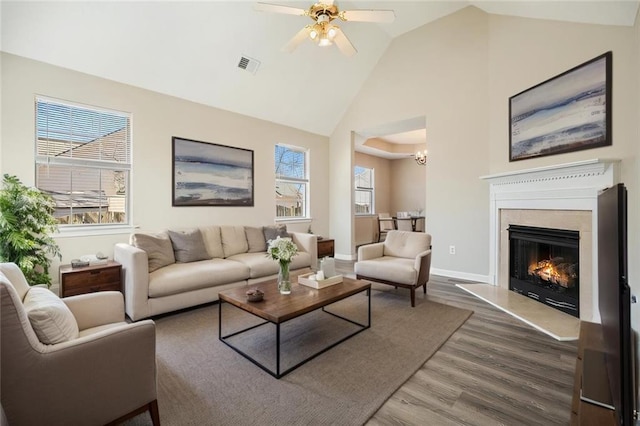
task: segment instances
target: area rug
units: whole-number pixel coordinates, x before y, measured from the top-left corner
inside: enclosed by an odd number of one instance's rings
[[[391,289],[390,291],[373,291],[371,301],[371,327],[317,357],[278,380],[260,369],[218,340],[218,304],[211,305],[170,315],[156,319],[157,329],[158,400],[162,425],[303,425],[324,424],[357,425],[365,423],[392,394],[435,353],[468,318],[473,312],[419,298],[416,308],[411,308],[408,293]],[[283,362],[296,363],[309,347],[323,343],[350,331],[351,325],[321,311],[317,311],[287,323],[282,328]],[[236,342],[267,362],[276,355],[273,347],[275,326],[268,324],[254,329],[250,335],[243,336]],[[367,297],[361,294],[330,306],[332,312],[366,321]],[[227,304],[223,304],[224,323],[242,327],[255,322],[254,318],[239,311]],[[147,413],[127,421],[126,426],[139,426],[152,424]]]

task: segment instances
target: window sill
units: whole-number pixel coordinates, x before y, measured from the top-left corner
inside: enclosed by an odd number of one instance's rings
[[[104,226],[79,226],[59,227],[58,233],[54,234],[54,238],[60,238],[83,237],[88,236],[111,235],[130,234],[135,231],[135,226],[131,225],[108,225]]]
[[[274,223],[311,223],[313,219],[309,218],[276,218]]]

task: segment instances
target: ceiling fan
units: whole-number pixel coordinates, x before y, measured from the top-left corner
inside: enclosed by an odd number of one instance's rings
[[[336,19],[344,21],[386,23],[391,22],[396,18],[393,10],[354,10],[340,11],[338,7],[333,0],[321,0],[311,6],[307,10],[288,6],[264,3],[257,3],[254,8],[259,11],[287,14],[310,17],[314,23],[303,28],[283,47],[284,51],[291,53],[308,37],[320,46],[329,46],[335,43],[339,50],[347,56],[352,56],[357,52],[355,48],[339,27],[331,22]]]

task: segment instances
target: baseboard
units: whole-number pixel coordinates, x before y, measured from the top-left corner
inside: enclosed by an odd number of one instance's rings
[[[474,274],[470,273],[455,271],[447,270],[436,268],[431,268],[430,273],[436,275],[476,282],[485,283],[490,283],[490,279],[489,275]]]
[[[335,259],[347,261],[352,261],[357,260],[357,257],[352,255],[345,255],[336,253],[334,257]]]

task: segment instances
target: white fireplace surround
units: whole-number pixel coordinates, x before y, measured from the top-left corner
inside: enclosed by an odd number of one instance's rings
[[[591,269],[592,283],[591,295],[597,295],[597,278],[598,274],[597,263],[597,196],[604,189],[619,183],[619,160],[594,159],[589,160],[497,174],[480,177],[490,183],[490,243],[489,258],[490,262],[489,283],[498,286],[500,277],[500,240],[501,236],[500,211],[504,209],[513,210],[552,210],[591,211],[592,247]],[[592,297],[592,309],[588,309],[589,313],[587,320],[599,322],[597,297]]]

